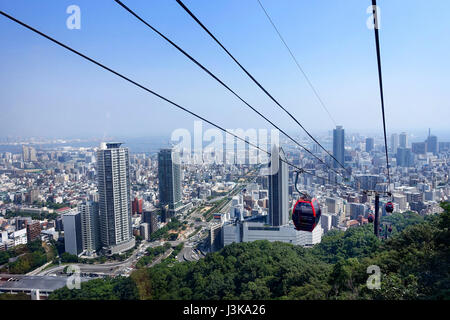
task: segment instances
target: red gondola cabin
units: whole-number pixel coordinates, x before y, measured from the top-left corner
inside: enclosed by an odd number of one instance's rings
[[[392,202],[390,201],[388,202],[387,203],[385,207],[386,211],[386,212],[391,213],[393,212],[394,208],[394,206]]]
[[[318,202],[316,198],[310,199],[306,199],[302,198],[298,200],[293,209],[292,215],[292,219],[295,226],[296,230],[312,232],[319,222],[321,215],[321,210]]]

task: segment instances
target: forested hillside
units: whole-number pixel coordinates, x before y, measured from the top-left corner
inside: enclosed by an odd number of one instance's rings
[[[278,242],[258,241],[247,243],[232,244],[196,262],[174,263],[170,261],[164,262],[152,268],[139,269],[132,274],[130,282],[120,278],[83,283],[81,290],[60,289],[51,294],[51,299],[79,299],[92,298],[97,293],[104,299],[134,299],[138,297],[142,299],[450,299],[450,250],[450,207],[448,203],[444,207],[445,213],[424,218],[412,213],[397,214],[387,217],[383,220],[393,224],[392,235],[386,240],[377,239],[373,234],[372,225],[351,228],[345,232],[333,231],[327,234],[319,245],[309,249]],[[365,284],[369,276],[366,268],[371,265],[378,265],[381,270],[381,288],[377,290],[369,290]],[[119,293],[119,286],[127,290]],[[106,291],[112,294],[100,294]]]

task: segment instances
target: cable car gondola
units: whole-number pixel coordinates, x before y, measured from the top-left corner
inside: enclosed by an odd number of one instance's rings
[[[321,215],[321,210],[318,202],[316,198],[312,198],[308,195],[298,190],[297,187],[298,175],[301,173],[298,170],[295,182],[295,187],[298,192],[303,195],[296,203],[293,208],[292,217],[293,222],[297,231],[305,231],[312,232],[319,222]]]
[[[388,201],[385,207],[386,211],[386,212],[391,213],[393,212],[394,208],[393,204],[390,200],[389,203]]]
[[[316,198],[312,198],[303,197],[298,200],[293,209],[292,218],[293,222],[295,226],[296,230],[312,232],[319,222],[321,215],[321,210],[318,202]]]

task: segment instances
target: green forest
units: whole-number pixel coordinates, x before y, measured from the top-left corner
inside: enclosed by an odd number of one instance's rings
[[[393,228],[387,239],[378,239],[373,234],[373,224],[351,228],[344,232],[332,231],[324,236],[321,243],[309,249],[278,242],[258,241],[247,243],[232,244],[195,262],[174,263],[172,258],[151,268],[141,268],[133,272],[129,278],[97,279],[82,284],[81,290],[60,289],[53,292],[49,299],[184,299],[188,300],[245,299],[353,299],[401,300],[420,299],[450,299],[450,260],[450,204],[442,204],[444,213],[423,217],[413,213],[395,214],[383,218],[381,222],[391,224]],[[369,289],[366,283],[369,277],[368,267],[373,265],[378,266],[381,272],[381,281],[379,289]]]

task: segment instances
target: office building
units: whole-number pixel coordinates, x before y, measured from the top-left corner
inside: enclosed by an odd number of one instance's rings
[[[239,195],[233,196],[230,208],[230,212],[229,213],[230,219],[234,220],[235,219],[243,219],[244,204],[243,203],[243,197],[240,193]]]
[[[16,230],[20,230],[26,228],[27,224],[31,223],[32,222],[32,218],[30,217],[16,217],[15,220],[15,226]]]
[[[297,231],[293,225],[294,224],[289,224],[278,226],[270,226],[260,222],[234,221],[236,222],[227,223],[222,226],[222,231],[221,238],[224,247],[234,242],[249,242],[259,240],[267,240],[271,242],[278,241],[288,243],[295,245],[299,245],[308,247],[321,242],[323,231],[320,222],[312,232],[301,231]]]
[[[222,243],[222,223],[218,223],[212,225],[209,230],[208,240],[210,249],[213,252],[218,250],[223,246]]]
[[[64,231],[63,221],[62,216],[60,216],[55,219],[55,231],[61,232]]]
[[[340,167],[339,163],[343,164],[344,166],[344,162],[345,140],[345,132],[342,126],[337,126],[333,131],[333,154],[334,158],[338,161],[333,160],[333,166],[336,168]]]
[[[142,214],[143,210],[143,201],[142,199],[134,198],[134,199],[132,203],[132,214]]]
[[[81,224],[82,242],[82,249],[87,255],[91,255],[95,252],[101,248],[100,237],[100,233],[99,212],[98,203],[94,202],[87,202],[87,203],[80,205],[79,208]]]
[[[407,133],[403,132],[399,135],[399,147],[404,148],[408,148],[408,137]]]
[[[374,139],[372,138],[366,138],[365,149],[366,152],[369,152],[373,150],[374,148]]]
[[[27,230],[28,229],[22,229],[20,230],[14,231],[11,235],[13,241],[13,245],[15,246],[28,243]]]
[[[22,160],[25,162],[31,161],[29,159],[29,151],[28,146],[22,145]]]
[[[271,163],[269,169],[270,173],[268,177],[269,181],[269,200],[268,223],[273,226],[279,226],[287,224],[289,220],[289,213],[290,209],[289,205],[288,182],[289,174],[286,162],[286,158],[283,150],[279,147],[279,153],[276,152],[278,147],[274,146],[272,150],[272,154],[278,154],[279,156],[276,163]]]
[[[29,222],[26,226],[26,230],[28,242],[31,242],[40,239],[41,226],[39,221],[31,221],[33,222]]]
[[[410,148],[399,147],[397,150],[396,158],[397,164],[397,166],[404,167],[411,167],[413,164],[413,156]]]
[[[143,240],[147,240],[147,242],[150,238],[148,237],[150,236],[149,229],[149,224],[147,223],[141,223],[139,227],[139,231],[140,235],[141,236]]]
[[[78,256],[83,250],[82,240],[81,223],[81,219],[80,214],[76,209],[70,212],[63,215],[64,232],[64,236],[65,252]]]
[[[430,152],[434,154],[435,155],[437,155],[439,150],[438,140],[437,136],[431,135],[429,135],[426,142],[427,148],[427,152]]]
[[[412,143],[412,153],[417,154],[425,154],[427,151],[427,143],[425,142],[419,142],[415,143]]]
[[[145,212],[144,210],[142,217],[143,223],[147,223],[148,225],[148,236],[149,238],[151,234],[158,230],[158,216],[156,210],[146,210]]]
[[[328,214],[326,214],[322,213],[321,218],[321,226],[324,232],[325,233],[326,233],[331,230],[332,224],[332,215]]]
[[[24,162],[36,162],[37,160],[36,149],[30,146],[28,146],[22,145],[22,158]]]
[[[396,153],[399,145],[399,138],[398,134],[395,133],[391,135],[391,147],[390,149],[392,153]]]
[[[31,189],[25,196],[25,200],[29,205],[33,204],[37,201],[39,200],[39,191],[35,189]]]
[[[350,210],[350,218],[353,219],[357,219],[359,215],[364,217],[366,214],[366,208],[365,204],[359,203],[351,203],[349,204]]]
[[[158,169],[159,191],[159,202],[163,212],[163,221],[168,221],[170,217],[174,216],[177,212],[181,205],[181,199],[182,195],[181,186],[181,166],[179,153],[172,149],[161,149],[158,155]]]
[[[406,210],[407,210],[407,199],[406,195],[400,194],[395,194],[394,192],[393,197],[393,201],[395,205],[396,203],[396,208],[397,208],[402,212]]]
[[[365,174],[361,175],[357,175],[357,181],[359,182],[360,188],[360,189],[365,190],[375,190],[377,185],[378,184],[384,182],[383,177],[379,175],[369,174]]]
[[[37,160],[36,149],[32,147],[29,147],[29,161],[34,162],[38,161]]]
[[[99,199],[99,212],[101,243],[106,253],[113,254],[123,252],[133,248],[135,244],[135,240],[132,233],[131,206],[131,191],[129,167],[129,156],[127,148],[121,147],[121,143],[102,143],[101,147],[97,152],[98,189]]]

